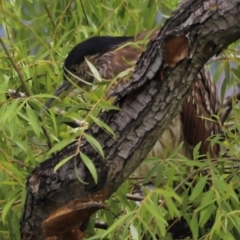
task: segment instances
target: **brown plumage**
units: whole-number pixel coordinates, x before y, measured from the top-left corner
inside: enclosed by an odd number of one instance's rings
[[[220,133],[220,127],[217,121],[212,117],[217,114],[220,106],[216,88],[206,67],[204,67],[197,75],[191,86],[190,93],[183,103],[181,113],[181,119],[183,123],[183,129],[185,140],[190,146],[195,146],[201,141],[200,154],[205,154],[209,151],[211,157],[218,157],[219,151],[219,145],[215,144],[211,148],[209,138],[216,135]]]
[[[201,141],[200,155],[205,155],[209,151],[211,157],[217,157],[219,153],[219,146],[215,144],[211,149],[209,138],[219,133],[220,128],[217,122],[207,120],[218,113],[219,105],[219,101],[215,86],[213,83],[209,73],[205,67],[198,74],[192,84],[188,97],[184,100],[179,113],[172,121],[152,150],[148,155],[163,157],[163,151],[167,148],[169,153],[173,151],[179,144],[184,143],[180,153],[189,158],[192,158],[192,149]],[[139,34],[136,38],[128,37],[97,37],[89,39],[84,42],[79,44],[72,49],[65,61],[65,74],[69,77],[82,88],[86,88],[88,85],[80,80],[74,78],[73,74],[91,84],[96,81],[93,76],[85,59],[85,57],[94,65],[103,79],[107,80],[111,80],[120,73],[130,68],[130,73],[134,71],[134,66],[138,60],[141,54],[145,49],[147,42],[157,36],[158,31],[146,31]],[[55,95],[60,97],[72,92],[74,88],[72,84],[67,81],[55,92]],[[138,169],[137,174],[145,175],[152,166],[143,166]],[[46,107],[50,107],[53,103],[52,98],[46,103]],[[121,81],[126,81],[128,77],[118,80],[117,84],[121,84]]]

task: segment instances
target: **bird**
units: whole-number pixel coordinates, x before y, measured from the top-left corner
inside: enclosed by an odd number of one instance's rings
[[[213,117],[217,115],[220,108],[220,102],[218,94],[209,72],[205,65],[198,73],[193,81],[188,94],[180,106],[179,112],[169,125],[148,155],[148,157],[157,157],[161,158],[165,156],[167,151],[170,155],[181,143],[182,145],[178,153],[192,160],[193,156],[193,150],[196,145],[200,143],[199,154],[203,159],[208,153],[211,158],[217,158],[221,149],[217,143],[211,144],[210,138],[220,133],[220,124]],[[91,70],[89,62],[96,68],[102,79],[111,82],[117,75],[126,70],[130,69],[130,74],[134,71],[134,67],[149,42],[157,37],[159,30],[147,30],[140,33],[135,37],[123,36],[116,37],[110,36],[102,36],[92,37],[78,44],[71,50],[66,58],[63,66],[64,76],[63,84],[53,94],[61,99],[71,93],[76,89],[76,85],[85,90],[91,88],[91,84],[98,82]],[[133,175],[145,177],[154,166],[143,163],[137,169]],[[57,102],[55,98],[51,98],[45,104],[45,108],[49,108]],[[124,77],[118,81],[127,81],[128,77]]]
[[[158,31],[145,31],[139,34],[136,38],[124,36],[115,37],[109,36],[96,36],[88,39],[76,45],[70,52],[64,62],[63,71],[64,80],[62,85],[55,91],[53,95],[61,99],[62,99],[73,91],[74,87],[68,79],[76,76],[73,81],[81,88],[85,89],[94,83],[94,78],[90,72],[89,66],[85,60],[87,58],[97,69],[103,79],[112,80],[116,76],[136,63],[141,54],[144,49],[144,39],[150,34],[150,38],[153,39],[157,36]],[[56,98],[50,98],[45,104],[45,108],[47,109],[57,103]]]

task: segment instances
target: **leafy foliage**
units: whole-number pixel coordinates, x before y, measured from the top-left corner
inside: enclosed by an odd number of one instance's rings
[[[104,156],[102,149],[94,138],[84,133],[86,125],[97,124],[114,138],[114,132],[103,122],[97,116],[102,109],[106,111],[115,108],[104,96],[106,88],[104,84],[99,86],[97,90],[85,94],[88,101],[83,101],[80,95],[75,98],[67,98],[57,105],[60,109],[67,110],[62,116],[56,116],[56,111],[52,109],[39,117],[44,102],[62,81],[62,63],[67,54],[74,45],[89,37],[99,35],[135,35],[141,31],[162,25],[164,20],[176,7],[179,1],[169,0],[165,1],[149,0],[140,1],[134,0],[89,0],[75,1],[71,0],[53,1],[49,3],[42,1],[2,1],[0,5],[1,13],[0,17],[3,29],[4,35],[1,39],[0,57],[0,132],[1,136],[0,141],[0,239],[20,239],[19,232],[19,221],[24,204],[25,192],[25,179],[32,169],[52,154],[76,139],[80,141],[84,136],[100,155]],[[140,204],[126,198],[126,194],[130,192],[136,180],[132,179],[126,182],[122,186],[107,202],[110,207],[111,211],[101,210],[92,219],[87,232],[89,239],[157,239],[157,236],[166,239],[172,239],[168,231],[174,228],[181,217],[190,227],[194,239],[236,239],[240,239],[239,166],[239,138],[237,133],[240,128],[240,112],[235,98],[232,103],[233,111],[223,128],[226,133],[226,139],[221,143],[223,151],[227,148],[229,157],[222,159],[209,159],[202,161],[184,159],[175,152],[164,159],[147,159],[146,163],[155,163],[156,167],[149,173],[148,179],[154,175],[156,183],[161,183],[161,187],[153,190],[145,189],[144,198]],[[219,90],[222,101],[231,86],[240,86],[239,49],[239,43],[235,43],[226,50],[219,61],[214,61],[210,65],[215,83],[223,78],[223,84]],[[81,157],[96,181],[98,177],[89,157],[81,153]],[[83,126],[77,129],[71,129],[62,122],[71,118],[82,122]],[[9,89],[14,89],[18,92],[27,93],[25,97],[5,97]],[[106,222],[109,227],[106,231],[93,228],[96,220]],[[55,171],[70,159],[66,159],[55,167]],[[194,157],[198,158],[198,151],[196,146]],[[92,65],[92,71],[98,74]],[[213,221],[213,226],[209,225],[209,221]],[[144,178],[137,181],[143,182]]]

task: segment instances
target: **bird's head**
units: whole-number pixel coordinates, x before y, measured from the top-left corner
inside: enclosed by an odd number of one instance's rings
[[[101,37],[93,37],[84,41],[84,42],[77,44],[70,52],[65,60],[63,68],[63,74],[64,76],[62,85],[58,88],[56,90],[53,95],[57,98],[62,99],[76,90],[77,87],[85,89],[91,85],[94,81],[94,77],[89,73],[89,69],[86,63],[85,58],[89,59],[101,75],[101,71],[104,66],[100,60],[99,62],[100,57],[106,53],[111,54],[111,51],[115,49],[120,45],[128,41],[132,37],[115,37],[103,36]],[[46,101],[45,105],[45,109],[49,108],[56,104],[59,101],[55,98],[51,98]],[[108,63],[111,64],[111,62]]]

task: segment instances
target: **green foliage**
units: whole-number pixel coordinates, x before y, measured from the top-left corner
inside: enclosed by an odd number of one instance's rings
[[[58,104],[59,109],[68,110],[62,116],[56,117],[54,108],[44,113],[40,119],[39,114],[45,101],[62,82],[62,64],[67,54],[75,44],[84,40],[89,37],[99,35],[135,35],[141,31],[162,25],[164,21],[158,22],[161,16],[168,17],[178,4],[177,0],[158,1],[154,0],[102,0],[82,0],[84,12],[80,1],[65,0],[48,2],[43,1],[17,0],[13,1],[1,1],[0,6],[0,21],[4,29],[5,35],[1,40],[0,53],[0,160],[0,239],[20,239],[19,230],[19,221],[23,209],[25,194],[25,182],[26,178],[33,168],[52,154],[77,139],[84,137],[103,158],[104,152],[98,142],[91,136],[84,133],[87,125],[97,124],[114,138],[114,132],[102,121],[98,117],[100,111],[119,110],[103,97],[107,86],[99,84],[97,91],[86,93],[87,101],[83,101],[81,95],[75,98],[67,98]],[[147,178],[156,175],[156,183],[162,183],[160,188],[153,190],[145,189],[145,197],[142,202],[138,204],[126,198],[126,194],[130,192],[135,181],[131,180],[125,182],[121,187],[107,202],[111,210],[102,210],[92,217],[89,228],[87,232],[89,239],[143,239],[157,239],[156,235],[166,239],[172,239],[168,232],[179,218],[185,219],[191,229],[194,239],[199,239],[200,234],[205,239],[240,239],[239,188],[239,157],[240,149],[239,137],[233,129],[240,130],[240,112],[235,99],[232,103],[233,111],[227,123],[223,128],[226,133],[226,139],[222,144],[224,149],[228,149],[231,159],[209,159],[205,161],[189,160],[177,155],[177,149],[168,158],[162,159],[155,158],[146,160],[146,164],[157,163],[156,167],[150,172]],[[220,94],[222,101],[230,86],[240,86],[239,49],[236,42],[225,51],[223,60],[213,62],[210,67],[215,71],[213,77],[215,82],[224,74],[225,75]],[[88,156],[80,153],[83,160],[97,183],[98,178],[96,170]],[[72,129],[63,124],[64,120],[73,118],[83,122],[83,126],[77,129]],[[5,97],[9,88],[28,94],[23,98]],[[100,230],[93,227],[96,220],[105,221],[110,227],[106,230]],[[71,159],[67,158],[55,166],[55,171]],[[101,81],[95,67],[88,62],[94,75]],[[214,225],[210,228],[207,222],[214,219]],[[195,160],[197,158],[199,146],[194,151]],[[172,220],[172,225],[167,223]]]

